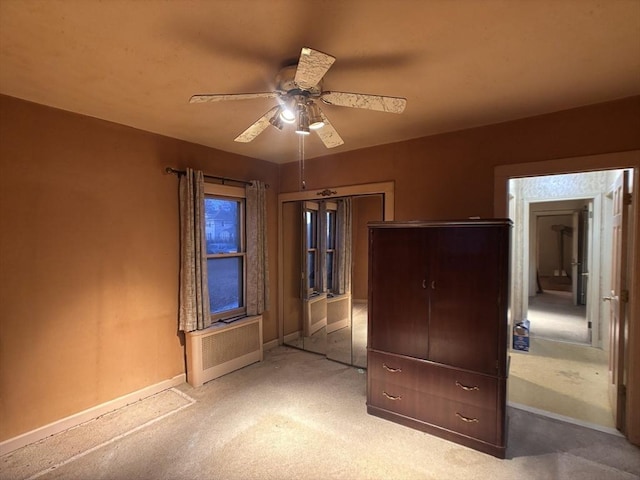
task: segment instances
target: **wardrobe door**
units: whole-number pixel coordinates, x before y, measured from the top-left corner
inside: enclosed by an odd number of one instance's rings
[[[427,261],[424,229],[414,228],[370,228],[369,332],[370,336],[369,348],[382,351],[422,358],[427,358],[429,325],[428,318]]]
[[[505,257],[504,244],[507,237],[503,234],[504,228],[492,226],[457,226],[437,228],[437,243],[431,265],[431,303],[429,360],[474,371],[497,375],[500,370],[499,356],[502,349],[499,345],[501,322],[500,292],[504,290]]]

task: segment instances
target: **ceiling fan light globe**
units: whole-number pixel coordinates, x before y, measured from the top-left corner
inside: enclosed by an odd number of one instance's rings
[[[309,118],[309,128],[315,130],[322,128],[325,124],[321,115],[320,110],[314,102],[308,102],[307,106]]]
[[[284,122],[289,123],[294,123],[296,118],[295,113],[290,110],[286,108],[283,108],[280,114],[280,117]]]

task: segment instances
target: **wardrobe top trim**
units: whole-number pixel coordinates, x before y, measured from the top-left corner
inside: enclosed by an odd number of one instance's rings
[[[463,227],[490,226],[512,226],[513,222],[509,219],[504,219],[478,219],[456,220],[432,221],[422,221],[418,220],[410,221],[373,221],[368,223],[368,228],[409,228],[432,227],[452,226]]]

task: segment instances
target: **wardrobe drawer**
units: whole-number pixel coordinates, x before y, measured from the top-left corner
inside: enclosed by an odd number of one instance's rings
[[[422,404],[423,396],[417,391],[394,382],[393,380],[387,381],[370,377],[368,381],[368,393],[367,404],[373,406],[414,418],[420,415],[420,408]]]
[[[432,396],[441,397],[459,402],[486,408],[495,408],[497,400],[500,382],[498,378],[464,371],[420,360],[397,356],[375,351],[369,351],[368,358],[368,376],[385,382],[389,382]]]
[[[470,437],[475,438],[490,443],[495,443],[497,440],[497,415],[495,410],[483,408],[476,406],[440,398],[430,402],[428,413],[423,411],[422,419],[420,416],[416,417],[418,419]]]
[[[368,351],[367,373],[369,378],[373,378],[381,381],[390,382],[407,388],[418,389],[418,383],[422,381],[419,376],[421,366],[419,361],[374,351]]]
[[[471,405],[495,409],[497,400],[499,381],[497,377],[491,377],[432,364],[424,363],[420,369],[419,377],[420,389],[429,394]]]
[[[495,410],[485,408],[431,395],[381,380],[370,379],[368,387],[368,405],[409,417],[425,423],[443,428],[473,438],[492,443],[496,442],[497,434],[497,418]]]

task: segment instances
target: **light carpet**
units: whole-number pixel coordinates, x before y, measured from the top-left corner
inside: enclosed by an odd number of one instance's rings
[[[464,479],[513,480],[533,479],[630,480],[640,477],[640,452],[623,438],[510,408],[507,459],[501,460],[442,439],[366,414],[366,375],[359,369],[327,360],[321,356],[285,347],[278,347],[265,353],[265,360],[215,380],[195,389],[186,384],[176,388],[195,400],[192,405],[136,431],[44,474],[42,479],[152,479],[156,480],[209,479],[309,479],[460,480]],[[46,441],[35,447],[32,453],[46,459],[55,454]],[[4,469],[1,478],[10,478]]]

